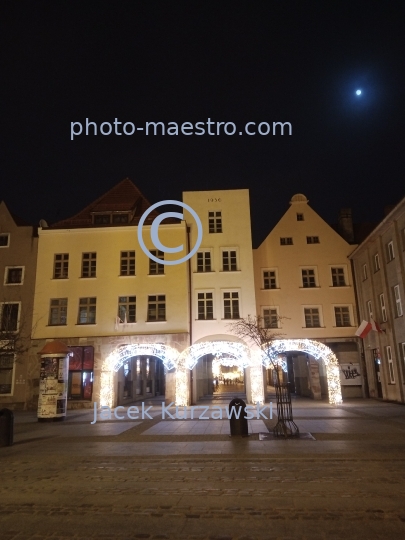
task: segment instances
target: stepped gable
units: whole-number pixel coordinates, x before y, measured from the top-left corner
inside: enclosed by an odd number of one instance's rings
[[[51,228],[71,228],[94,227],[107,227],[129,225],[137,225],[142,215],[151,205],[148,201],[130,179],[126,178],[95,201],[90,204],[74,216],[60,221],[52,225]],[[112,213],[116,212],[130,212],[130,220],[128,223],[94,224],[93,219],[94,213],[100,214],[105,213]],[[151,211],[145,223],[151,223],[159,213],[155,211]]]

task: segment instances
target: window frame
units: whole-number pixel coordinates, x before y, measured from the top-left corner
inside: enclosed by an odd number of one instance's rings
[[[387,315],[387,311],[385,301],[384,293],[380,293],[382,294],[379,294],[380,307],[381,317],[382,322],[387,322],[388,318]]]
[[[265,268],[267,269],[262,269],[262,290],[274,290],[279,289],[278,274],[278,269],[276,268]],[[266,287],[266,279],[270,279],[268,280],[274,279],[275,286],[273,287]],[[273,272],[275,276],[267,276],[263,275],[267,272]]]
[[[7,286],[20,286],[24,284],[25,270],[25,266],[19,265],[15,265],[17,266],[6,266],[5,268],[4,281],[4,285]],[[8,273],[10,270],[18,270],[16,269],[21,269],[21,281],[19,282],[9,282],[7,281]]]
[[[223,233],[223,221],[222,210],[209,210],[208,213],[208,230],[209,234],[219,234]]]
[[[65,298],[51,298],[50,300],[49,309],[48,326],[65,326],[67,325],[68,303],[68,299],[67,297]],[[58,310],[58,322],[54,323],[52,321],[52,310],[54,309],[57,308]],[[60,322],[62,318],[61,311],[63,310],[60,308],[65,308],[65,322]],[[65,301],[65,304],[60,304],[53,306],[52,307],[52,302],[56,302],[54,301]]]
[[[120,252],[120,272],[119,277],[131,277],[136,276],[136,254],[135,250],[125,250]],[[126,268],[127,272],[124,274],[123,269],[124,263],[126,263]],[[131,267],[132,265],[133,260],[133,273]],[[122,254],[130,254],[126,256]]]
[[[136,295],[122,295],[118,296],[117,315],[118,320],[118,324],[135,324],[137,321],[136,298]],[[125,307],[124,319],[121,318],[121,314],[120,309],[121,305]],[[133,308],[133,312],[131,315],[131,308]],[[120,300],[124,298],[128,300]]]
[[[11,234],[9,233],[0,232],[0,237],[7,237],[7,243],[6,245],[2,245],[0,242],[0,249],[3,248],[9,248],[10,246]]]
[[[203,249],[196,252],[196,263],[195,272],[201,274],[206,273],[213,272],[213,263],[212,250],[210,249]],[[202,265],[199,264],[199,255],[203,256],[202,257]],[[207,266],[207,254],[209,261]],[[199,269],[200,266],[202,266],[202,270]],[[207,269],[208,264],[209,265],[209,269]]]
[[[279,316],[279,307],[277,306],[266,306],[262,307],[262,316],[264,328],[269,329],[278,329],[280,328],[279,321],[280,317]],[[266,324],[266,317],[270,317],[269,318],[270,325]],[[275,317],[275,323],[271,325],[272,321],[272,317]],[[272,312],[276,312],[275,313],[271,313],[265,314],[266,311]]]
[[[166,294],[163,295],[157,294],[153,295],[148,295],[147,310],[147,322],[167,322],[167,307]],[[156,318],[154,319],[150,318],[151,311],[151,307],[152,303],[156,303]],[[164,305],[164,318],[159,318],[159,306]],[[165,300],[158,300],[163,297]],[[151,298],[156,298],[156,300],[151,300]]]
[[[158,263],[150,258],[149,259],[149,276],[154,276],[165,275],[165,273],[164,269],[165,265],[160,263]],[[161,260],[165,260],[164,256],[164,252],[157,249],[153,249],[155,250],[150,250],[150,253],[157,258]]]
[[[362,269],[363,267],[363,281],[367,280],[368,278],[368,273],[367,264],[363,264]]]
[[[196,313],[197,317],[196,320],[205,321],[216,320],[214,316],[215,303],[214,302],[214,290],[196,290],[196,304],[197,308]],[[208,312],[210,311],[206,308],[210,308],[209,303],[211,303],[212,313],[212,317],[207,317]],[[200,317],[200,307],[202,307],[201,313],[203,312],[204,317]],[[207,295],[211,295],[211,297],[207,299]],[[199,298],[200,295],[203,295],[203,297]]]
[[[386,247],[387,251],[387,263],[388,263],[394,260],[395,258],[394,244],[392,240],[389,242],[388,242]]]
[[[236,320],[241,319],[241,305],[240,290],[232,289],[222,290],[222,308],[223,320]],[[229,305],[231,317],[226,317],[227,310],[226,307],[226,301],[230,300]],[[233,300],[237,300],[237,315],[239,316],[235,316],[234,310]],[[228,294],[231,296],[228,298],[224,298]],[[235,298],[231,295],[235,295],[236,293],[237,297]]]
[[[353,327],[353,315],[352,306],[348,304],[336,304],[332,306],[333,308],[333,312],[335,324],[335,328],[348,328]],[[347,313],[349,320],[349,324],[338,324],[338,319],[336,311],[340,309],[343,310],[343,309],[347,309]],[[344,314],[341,314],[343,318],[344,318]]]
[[[20,328],[21,306],[21,301],[6,301],[4,302],[0,302],[0,332],[8,333],[13,334],[18,332]],[[7,328],[3,327],[3,314],[4,306],[6,305],[18,305],[17,315],[16,322],[16,328],[12,330]]]
[[[301,222],[305,220],[304,218],[304,214],[302,213],[296,213],[296,220]]]
[[[303,289],[310,289],[319,288],[318,276],[317,269],[316,267],[300,267],[301,280],[301,284],[300,288]],[[304,272],[313,272],[313,276],[305,276],[305,277],[309,278],[313,277],[313,279],[314,285],[305,285],[304,275]]]
[[[92,325],[97,324],[97,297],[91,296],[93,297],[83,297],[79,298],[78,312],[77,325],[85,326],[86,325]],[[87,319],[89,318],[88,315],[94,311],[89,308],[95,307],[94,312],[94,321],[92,321],[80,322],[81,316],[81,306],[82,306],[86,305],[87,310],[86,308]],[[85,304],[81,303],[82,300],[87,300],[89,301]],[[90,301],[94,299],[95,301],[93,302]]]
[[[320,244],[320,241],[319,236],[306,236],[306,241],[307,245],[311,245]]]
[[[54,255],[53,274],[53,278],[51,279],[68,279],[69,275],[69,253],[55,253]],[[60,272],[61,270],[60,275],[59,274],[58,276],[56,271],[59,264],[61,265]],[[57,257],[62,257],[60,261],[55,258]],[[66,276],[64,271],[65,269],[65,264],[66,266]]]
[[[381,268],[380,264],[379,253],[376,253],[374,256],[374,272],[378,272]]]
[[[315,328],[323,328],[323,320],[322,307],[319,305],[305,305],[302,312],[303,318],[303,328],[308,328],[310,329]],[[308,326],[306,316],[307,318],[306,310],[318,310],[319,325],[314,325]],[[315,314],[310,313],[311,317]]]
[[[239,265],[239,259],[238,248],[221,248],[221,272],[236,272],[240,270]],[[225,270],[225,254],[227,254],[229,268]],[[234,257],[234,267],[232,260]],[[233,258],[232,253],[235,253]]]
[[[280,246],[294,245],[293,241],[293,237],[280,237]]]
[[[393,286],[394,297],[394,301],[396,306],[396,318],[403,316],[403,312],[402,303],[400,292],[400,287],[398,283],[397,285]]]
[[[370,300],[369,299],[366,303],[367,312],[370,319],[373,319],[373,312],[372,301]]]
[[[347,268],[344,264],[340,266],[332,266],[330,267],[332,283],[332,287],[335,288],[347,287],[348,285],[347,272]],[[334,284],[334,271],[338,271],[341,270],[342,272],[340,275],[338,272],[337,276],[343,276],[343,284],[337,283],[339,284]]]
[[[84,279],[97,278],[97,252],[82,252],[82,259],[81,278]],[[87,268],[89,275],[85,275],[85,268],[88,264],[88,268]]]

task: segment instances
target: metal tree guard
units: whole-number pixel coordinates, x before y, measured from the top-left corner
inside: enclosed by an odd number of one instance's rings
[[[277,405],[277,411],[278,421],[273,430],[273,435],[276,437],[284,436],[285,438],[298,437],[299,435],[299,429],[293,420],[292,406],[291,401],[291,395],[289,387],[289,383],[277,383],[275,385]]]

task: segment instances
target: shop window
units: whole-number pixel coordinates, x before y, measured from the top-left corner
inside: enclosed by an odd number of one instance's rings
[[[69,359],[68,399],[75,400],[86,400],[91,401],[92,397],[94,366],[94,348],[91,346],[86,346],[82,347],[79,346],[75,347],[68,347],[73,354]]]

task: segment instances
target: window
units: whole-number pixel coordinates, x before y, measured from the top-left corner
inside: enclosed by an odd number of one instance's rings
[[[381,311],[381,318],[383,322],[386,322],[387,320],[387,316],[386,307],[385,303],[384,294],[380,294],[379,296]]]
[[[1,233],[0,236],[0,247],[9,247],[10,234],[8,233]]]
[[[78,324],[96,324],[96,297],[91,297],[89,298],[79,298],[79,305]]]
[[[401,301],[399,285],[395,285],[393,289],[394,293],[394,298],[395,300],[397,317],[399,317],[403,315],[402,305]]]
[[[403,381],[405,385],[405,342],[404,342],[400,344],[400,355],[402,356],[403,374]]]
[[[402,240],[402,248],[405,252],[405,228],[404,229],[403,228],[401,232]]]
[[[236,250],[231,250],[229,251],[223,251],[222,254],[222,270],[225,271],[236,271],[237,269],[237,255]]]
[[[274,270],[265,270],[267,271],[263,271],[263,281],[264,289],[277,289],[277,280],[276,271]]]
[[[155,321],[166,321],[166,302],[165,295],[154,295],[152,296],[148,296],[148,307],[147,320],[152,322]]]
[[[82,260],[82,273],[81,277],[84,278],[96,277],[96,253],[83,253]]]
[[[391,384],[395,384],[395,377],[394,373],[393,362],[391,346],[386,346],[386,354],[388,362],[389,374],[390,378],[390,382]]]
[[[368,279],[368,275],[367,266],[365,263],[363,266],[363,280],[367,280]]]
[[[136,296],[123,296],[118,298],[118,313],[119,323],[136,323]]]
[[[367,301],[367,309],[369,317],[369,320],[373,319],[373,314],[372,303],[371,301]]]
[[[7,395],[12,393],[13,372],[15,360],[15,356],[14,353],[10,353],[0,352],[0,395]]]
[[[16,285],[21,284],[23,283],[24,271],[24,267],[6,267],[5,272],[5,284],[8,285]]]
[[[239,308],[239,292],[223,292],[224,310],[224,319],[240,319]]]
[[[87,400],[91,401],[92,397],[93,383],[94,355],[94,348],[91,346],[80,347],[80,346],[70,347],[69,348],[72,354],[69,358],[68,399]]]
[[[53,279],[64,279],[68,278],[69,258],[69,254],[55,254],[54,259],[54,266]]]
[[[318,244],[320,243],[319,238],[318,236],[307,236],[307,244]]]
[[[98,214],[93,216],[93,222],[95,225],[110,224],[111,218],[110,214]]]
[[[392,261],[395,257],[394,248],[393,242],[391,240],[387,245],[387,260],[388,262]]]
[[[375,272],[379,271],[380,270],[380,266],[379,255],[377,254],[375,254],[374,259],[374,268]]]
[[[346,282],[344,268],[342,267],[331,268],[332,278],[332,283],[333,287],[339,287],[346,286]]]
[[[67,325],[67,298],[60,298],[58,299],[51,299],[50,304],[49,325]]]
[[[267,328],[278,328],[278,323],[279,319],[278,312],[277,308],[264,308],[263,311],[263,317],[264,327]]]
[[[296,215],[297,221],[304,221],[304,214],[302,213],[297,213]]]
[[[112,223],[115,224],[127,224],[129,221],[129,214],[127,213],[119,213],[117,214],[113,214],[112,217]]]
[[[213,320],[213,292],[198,292],[197,295],[198,319],[201,320]]]
[[[209,251],[202,251],[197,253],[197,272],[211,272],[211,252]]]
[[[334,309],[335,313],[335,317],[336,327],[349,327],[351,326],[350,315],[350,311],[348,306],[343,306],[345,307],[335,307]]]
[[[164,265],[156,262],[151,259],[149,259],[149,275],[163,275],[164,273]],[[157,258],[161,260],[164,260],[164,254],[162,251],[158,250],[151,250],[150,253]]]
[[[311,288],[316,287],[315,274],[315,270],[313,269],[303,269],[301,270],[302,274],[302,286],[305,288]]]
[[[15,332],[18,330],[19,322],[19,318],[20,302],[14,302],[12,303],[3,303],[0,305],[1,311],[0,327],[0,331],[5,332]]]
[[[222,215],[221,211],[211,211],[208,213],[209,229],[209,233],[222,233]]]
[[[307,328],[311,328],[320,327],[320,321],[319,308],[305,308],[304,311],[305,321],[305,325]]]
[[[120,276],[135,276],[135,251],[122,251],[120,261]]]
[[[291,237],[280,237],[280,245],[293,245],[293,238]]]

